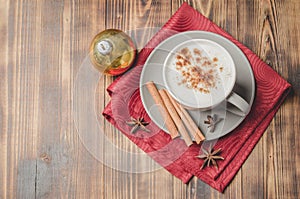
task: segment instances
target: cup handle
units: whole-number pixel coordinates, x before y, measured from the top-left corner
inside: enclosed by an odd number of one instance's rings
[[[240,96],[234,92],[232,92],[227,99],[227,103],[228,101],[232,106],[229,105],[227,108],[228,111],[237,115],[242,116],[242,117],[247,115],[249,111],[249,104]]]

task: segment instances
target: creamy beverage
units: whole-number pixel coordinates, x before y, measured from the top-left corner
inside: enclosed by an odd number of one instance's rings
[[[166,59],[164,66],[164,80],[168,90],[175,99],[187,108],[195,108],[208,109],[224,100],[231,92],[235,83],[236,75],[235,65],[229,53],[221,46],[213,41],[202,39],[196,39],[194,40],[189,40],[177,46],[169,55]]]

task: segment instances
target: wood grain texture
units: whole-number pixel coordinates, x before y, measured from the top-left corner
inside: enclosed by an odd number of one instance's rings
[[[76,1],[58,0],[53,1],[41,0],[0,0],[0,41],[2,45],[0,66],[0,198],[188,198],[286,198],[297,199],[300,194],[300,152],[299,133],[300,121],[298,114],[300,107],[300,21],[300,2],[296,0],[285,1],[267,0],[246,1],[242,0],[188,0],[187,2],[247,46],[292,84],[293,90],[276,115],[266,132],[223,195],[194,177],[187,186],[163,169],[145,173],[122,172],[109,167],[88,150],[77,131],[73,116],[73,90],[82,61],[87,55],[91,39],[99,32],[108,28],[118,28],[136,36],[139,50],[145,44],[182,4],[182,0],[167,1],[163,0],[80,0]],[[127,151],[134,153],[144,153],[102,118],[101,112],[110,99],[105,90],[114,79],[110,77],[103,77],[96,88],[95,99],[100,99],[95,107],[99,121],[104,123],[106,137],[114,144]],[[155,163],[149,158],[141,162],[132,158],[129,152],[127,163],[133,167],[140,164],[150,165]],[[104,142],[100,147],[107,147]]]

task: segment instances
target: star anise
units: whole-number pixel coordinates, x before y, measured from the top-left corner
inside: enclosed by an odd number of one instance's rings
[[[131,132],[129,133],[134,133],[139,129],[144,130],[142,131],[150,132],[150,130],[145,127],[150,123],[145,121],[144,122],[144,118],[140,118],[136,119],[132,117],[131,116],[131,120],[130,121],[126,121],[126,123],[127,125],[132,126]]]
[[[224,158],[218,155],[220,154],[222,149],[220,147],[219,149],[214,151],[212,145],[210,144],[209,148],[207,150],[202,147],[202,152],[204,152],[200,155],[196,156],[197,158],[204,159],[204,161],[200,169],[202,170],[204,167],[208,166],[208,167],[212,164],[214,166],[218,169],[217,161],[215,160],[224,160]]]
[[[204,121],[205,124],[208,124],[208,128],[210,128],[210,132],[214,132],[214,130],[216,126],[216,124],[220,122],[223,118],[218,118],[216,114],[212,115],[214,116],[209,115],[207,116],[207,120]]]

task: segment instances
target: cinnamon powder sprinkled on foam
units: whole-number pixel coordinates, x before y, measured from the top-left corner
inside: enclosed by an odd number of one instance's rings
[[[211,88],[216,88],[216,83],[218,80],[217,66],[218,58],[214,57],[211,62],[209,57],[204,56],[200,49],[196,48],[193,49],[192,53],[189,48],[185,47],[179,51],[176,57],[176,70],[179,71],[182,77],[180,84],[185,84],[188,88],[196,90],[203,93],[210,93]]]

